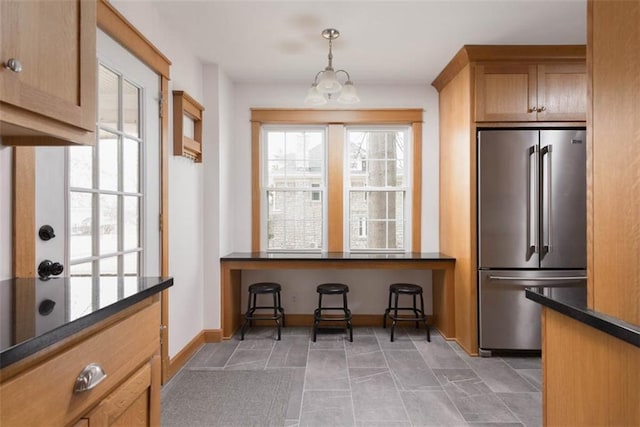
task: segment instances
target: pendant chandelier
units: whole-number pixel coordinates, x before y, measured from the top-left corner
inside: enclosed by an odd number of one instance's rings
[[[340,34],[338,30],[329,28],[322,31],[322,36],[329,41],[329,45],[328,64],[325,69],[317,73],[305,99],[305,104],[315,106],[326,104],[328,99],[335,95],[338,95],[337,102],[344,104],[357,104],[360,100],[356,93],[356,89],[352,81],[348,72],[342,69],[335,71],[333,67],[332,41],[338,38]],[[343,73],[346,80],[341,84],[339,78]]]

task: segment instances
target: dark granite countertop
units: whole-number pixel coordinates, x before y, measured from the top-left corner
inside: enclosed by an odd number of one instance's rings
[[[286,260],[311,261],[315,260],[322,261],[353,261],[376,260],[417,261],[455,261],[455,258],[442,253],[418,253],[414,252],[404,253],[370,253],[348,252],[300,252],[296,253],[280,252],[234,252],[222,257],[220,261],[253,261]]]
[[[55,278],[48,280],[41,280],[36,278],[22,279],[12,279],[0,281],[0,368],[7,366],[41,350],[173,285],[173,277],[125,277],[103,276],[93,277]]]
[[[629,323],[617,318],[587,308],[586,288],[581,289],[580,293],[572,292],[562,292],[562,288],[550,287],[541,287],[526,289],[526,297],[544,306],[559,312],[587,325],[634,345],[640,348],[640,326]],[[543,289],[543,294],[539,291]]]

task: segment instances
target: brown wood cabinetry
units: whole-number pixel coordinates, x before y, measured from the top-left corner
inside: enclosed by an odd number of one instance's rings
[[[154,356],[152,360],[145,364],[126,381],[106,398],[101,401],[99,405],[84,418],[80,422],[86,422],[89,427],[102,426],[120,426],[124,427],[139,426],[159,425],[158,413],[150,410],[155,404],[153,400],[158,393],[154,388],[159,387],[158,383],[160,374],[160,356]]]
[[[456,258],[455,275],[455,322],[456,340],[470,354],[478,353],[477,292],[476,132],[479,127],[569,126],[584,127],[586,105],[585,46],[464,46],[449,63],[432,84],[439,92],[440,170],[440,251]],[[546,105],[545,110],[538,112],[538,108]],[[535,106],[536,112],[527,112]]]
[[[60,2],[43,2],[0,0],[0,63],[0,135],[4,145],[51,145],[75,143],[92,144],[94,139],[96,98],[96,0],[76,0]]]
[[[477,64],[475,70],[475,117],[477,122],[582,121],[586,120],[587,87],[586,82],[586,64],[582,63],[554,63],[540,64],[500,63],[496,64],[486,63]]]
[[[159,353],[160,305],[158,296],[154,296],[132,307],[116,321],[108,319],[90,331],[88,336],[73,337],[51,349],[46,349],[23,361],[18,362],[3,369],[0,387],[0,426],[57,425],[117,425],[136,426],[159,425],[160,407],[160,360]],[[93,363],[99,364],[107,376],[93,388],[80,392],[74,392],[76,379],[86,366]]]
[[[588,140],[587,151],[587,240],[588,308],[640,326],[640,200],[638,189],[640,185],[640,123],[637,104],[640,97],[640,56],[636,54],[640,48],[640,1],[600,1],[590,0],[587,7],[588,81],[589,93],[587,131]],[[637,400],[640,395],[640,349],[546,308],[543,319],[543,421],[545,425],[603,425],[640,426],[640,407]]]

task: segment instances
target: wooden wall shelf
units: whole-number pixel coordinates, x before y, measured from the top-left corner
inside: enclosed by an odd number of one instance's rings
[[[173,91],[173,111],[174,155],[187,157],[192,159],[197,163],[202,162],[202,118],[204,107],[196,101],[184,91]],[[193,127],[188,125],[187,120],[193,121]]]

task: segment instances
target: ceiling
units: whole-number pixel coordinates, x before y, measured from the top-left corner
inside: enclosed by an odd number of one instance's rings
[[[220,1],[154,0],[154,4],[163,20],[184,36],[183,42],[191,47],[203,62],[218,64],[234,82],[311,82],[315,74],[327,65],[328,44],[320,32],[326,28],[337,28],[342,35],[334,43],[334,68],[347,70],[355,83],[396,84],[429,84],[463,44],[586,44],[586,0],[509,0],[495,1],[483,0],[461,1],[457,0],[325,1],[298,0]]]

